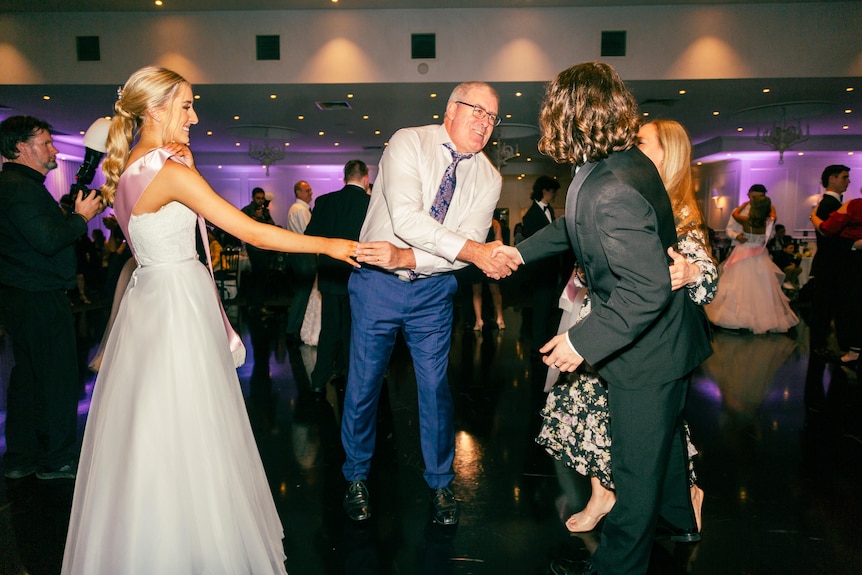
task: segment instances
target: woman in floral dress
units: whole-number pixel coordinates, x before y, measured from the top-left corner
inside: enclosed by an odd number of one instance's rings
[[[563,378],[551,389],[542,413],[543,425],[536,441],[557,459],[591,480],[592,495],[584,509],[570,517],[565,524],[570,532],[590,532],[615,504],[610,449],[611,440],[607,385],[588,367]],[[718,273],[715,263],[709,254],[703,219],[692,192],[691,159],[691,145],[687,132],[678,122],[658,120],[644,125],[639,132],[639,147],[656,165],[670,197],[678,236],[677,253],[669,252],[675,263],[670,268],[673,290],[685,287],[691,300],[698,305],[705,305],[713,299],[717,291]],[[703,492],[696,484],[697,480],[691,458],[697,453],[690,440],[688,425],[685,429],[689,455],[689,480],[693,510],[699,532],[701,525],[701,511]],[[582,306],[569,312],[576,315],[575,324],[590,313],[589,293],[585,294]],[[575,270],[572,280],[577,288],[586,289]]]

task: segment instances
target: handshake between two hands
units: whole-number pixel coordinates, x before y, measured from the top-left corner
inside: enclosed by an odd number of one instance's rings
[[[516,248],[504,245],[499,241],[495,241],[484,244],[480,244],[479,252],[479,256],[472,262],[490,278],[497,280],[510,276],[523,262],[520,254]]]

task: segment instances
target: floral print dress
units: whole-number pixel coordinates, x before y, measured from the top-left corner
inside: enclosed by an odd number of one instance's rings
[[[571,374],[565,374],[549,393],[545,406],[541,412],[543,423],[540,433],[536,440],[551,455],[584,476],[596,476],[606,489],[614,490],[611,468],[611,436],[607,384],[588,368]],[[702,269],[701,276],[696,283],[686,287],[693,302],[702,305],[710,302],[716,294],[718,281],[718,269],[706,250],[704,238],[700,229],[687,231],[678,241],[677,251]],[[685,439],[688,452],[689,484],[694,485],[697,481],[692,459],[697,452],[690,439],[689,426],[684,423]],[[582,321],[590,312],[591,307],[588,293],[577,317],[576,323]]]

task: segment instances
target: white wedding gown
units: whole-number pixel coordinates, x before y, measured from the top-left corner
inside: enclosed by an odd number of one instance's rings
[[[197,259],[195,248],[196,214],[176,201],[156,213],[130,217],[130,239],[140,266],[133,274],[107,341],[102,365],[97,377],[83,443],[62,571],[66,575],[239,575],[284,573],[283,532],[250,426],[210,274]]]

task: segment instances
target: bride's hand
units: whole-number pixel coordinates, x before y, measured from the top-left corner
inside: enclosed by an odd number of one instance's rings
[[[357,252],[358,242],[352,240],[340,239],[329,239],[326,254],[334,259],[346,262],[355,267],[362,267],[353,259]]]
[[[189,146],[185,144],[175,142],[171,142],[164,145],[163,148],[190,168],[196,171],[192,152]]]

